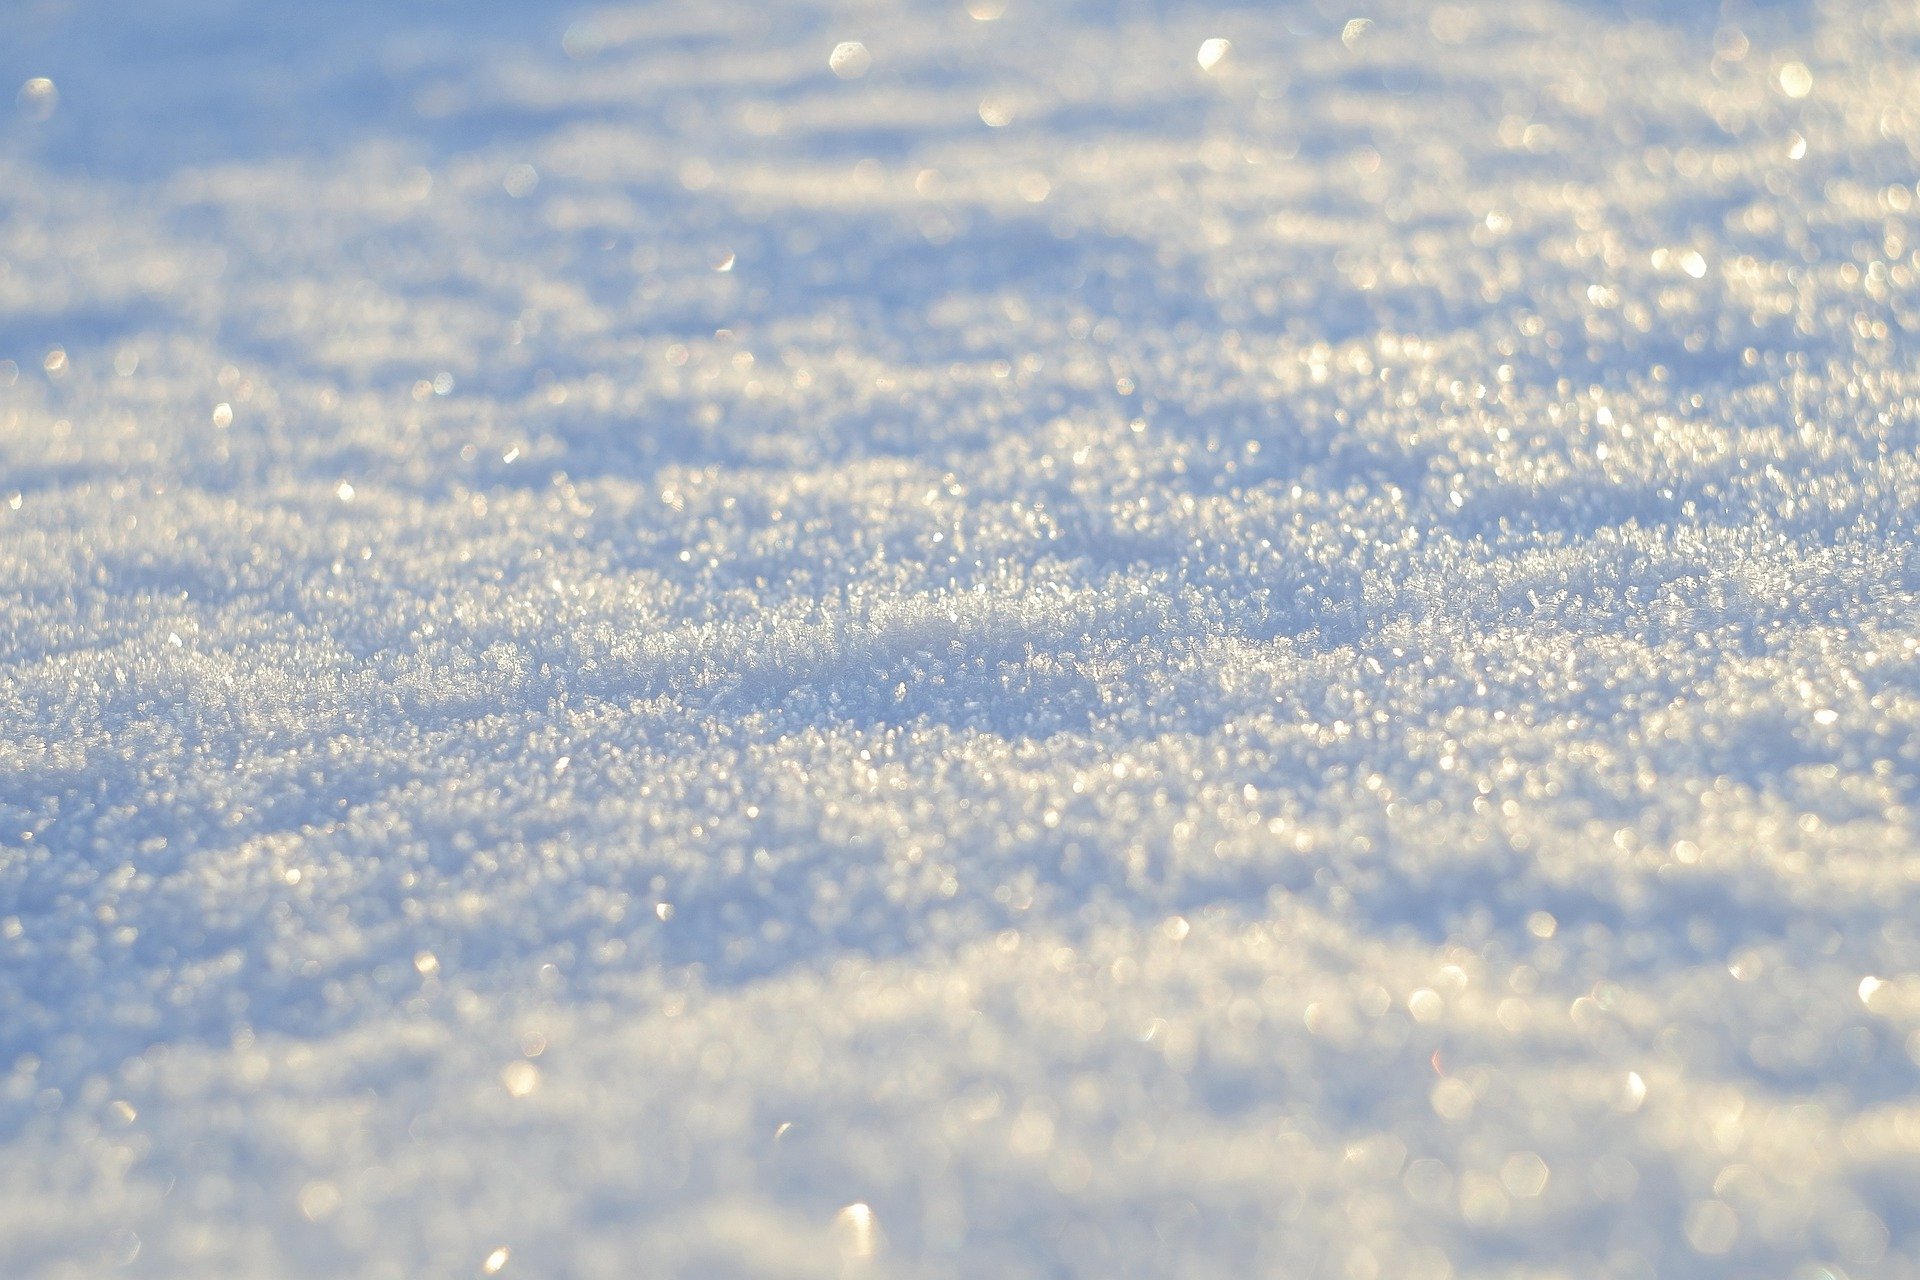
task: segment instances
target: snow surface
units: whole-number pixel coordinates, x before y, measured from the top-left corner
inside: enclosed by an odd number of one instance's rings
[[[15,1277],[622,1277],[1909,1277],[1920,1275],[1920,208],[1920,9],[1901,3],[1092,4],[1086,0],[664,4],[570,11],[527,3],[16,0],[1,10],[0,293],[0,1276]]]

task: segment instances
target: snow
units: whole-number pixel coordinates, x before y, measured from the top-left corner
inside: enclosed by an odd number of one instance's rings
[[[617,5],[44,2],[0,13],[0,322],[0,1273],[10,1277],[1340,1277],[1920,1277],[1920,289],[1920,19],[1908,3],[1081,4],[1071,0]]]

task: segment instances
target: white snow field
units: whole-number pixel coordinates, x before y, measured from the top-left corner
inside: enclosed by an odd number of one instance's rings
[[[9,0],[0,10],[0,1278],[359,1280],[807,1277],[1852,1278],[1920,1275],[1920,7],[1874,2],[1161,4],[1150,0],[706,0],[585,10],[490,0]]]

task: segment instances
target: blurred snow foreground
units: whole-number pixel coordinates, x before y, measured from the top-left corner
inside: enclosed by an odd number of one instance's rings
[[[0,18],[0,1110],[0,1275],[22,1278],[812,1277],[1908,1277],[1920,1275],[1920,351],[1920,10],[1903,3],[1296,5],[681,3],[560,13],[540,5],[32,0]]]

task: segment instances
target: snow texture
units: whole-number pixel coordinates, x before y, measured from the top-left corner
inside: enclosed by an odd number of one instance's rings
[[[0,236],[0,1273],[11,1280],[521,1277],[1797,1277],[1920,1277],[1920,11],[1908,2],[1177,5],[1134,0],[709,0],[574,10],[486,1],[17,0],[1,9]]]

